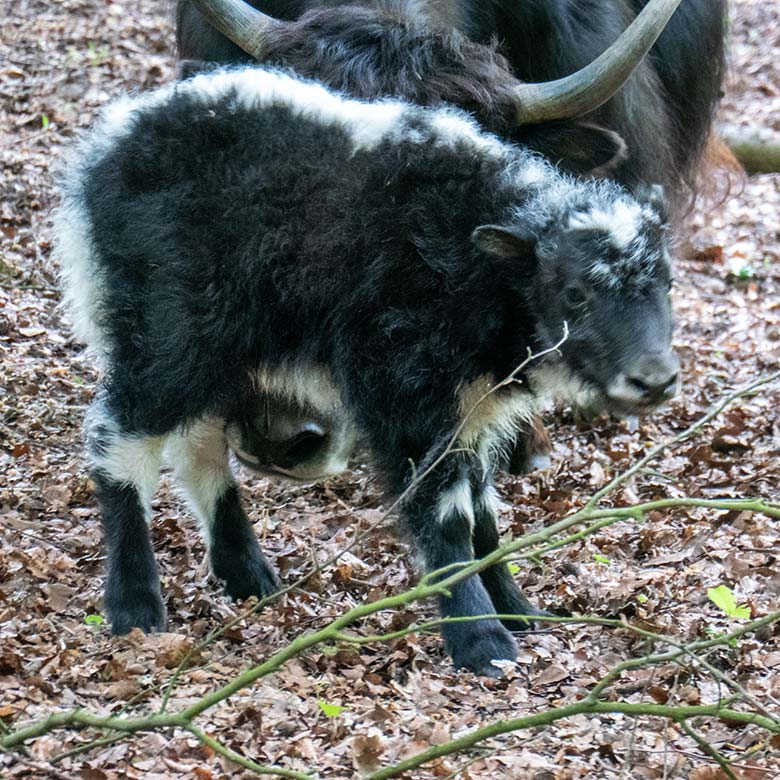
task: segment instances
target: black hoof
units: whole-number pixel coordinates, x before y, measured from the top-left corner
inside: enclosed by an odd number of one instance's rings
[[[165,630],[167,623],[166,611],[160,593],[156,591],[132,591],[119,597],[106,597],[106,608],[113,635],[127,634],[134,628],[139,628],[145,633],[151,633]]]
[[[272,595],[279,590],[280,584],[278,577],[258,547],[256,550],[245,550],[239,555],[229,558],[224,555],[224,551],[213,556],[212,561],[215,576],[225,582],[224,590],[227,596],[236,600],[240,600],[255,596],[261,599]]]
[[[493,660],[514,661],[517,653],[515,641],[510,633],[496,620],[471,624],[465,631],[462,627],[470,624],[450,624],[447,629],[458,628],[455,632],[447,630],[445,637],[446,644],[456,668],[469,670],[478,675],[494,678],[502,677],[503,671],[493,664]]]

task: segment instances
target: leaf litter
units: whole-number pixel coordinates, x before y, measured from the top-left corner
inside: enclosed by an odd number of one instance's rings
[[[225,599],[208,576],[204,548],[192,518],[166,484],[155,499],[152,532],[168,603],[170,634],[113,638],[101,616],[103,556],[98,516],[81,456],[80,422],[97,378],[61,316],[48,218],[55,201],[52,173],[64,147],[106,101],[123,90],[147,89],[174,78],[172,9],[163,1],[23,0],[5,17],[0,53],[0,159],[4,173],[0,183],[0,517],[0,719],[7,727],[63,709],[85,707],[104,714],[157,709],[174,668],[191,647],[244,608]],[[619,661],[648,652],[644,642],[629,633],[590,625],[551,629],[521,638],[518,662],[499,682],[453,671],[436,635],[413,635],[381,645],[320,647],[211,711],[199,723],[206,731],[254,760],[301,771],[314,767],[326,778],[352,778],[492,722],[572,702]],[[559,518],[653,446],[687,427],[724,393],[780,367],[780,176],[760,176],[737,183],[721,205],[702,202],[688,219],[680,245],[674,294],[684,385],[681,397],[637,427],[606,419],[583,423],[567,411],[551,416],[555,445],[551,470],[501,480],[503,534],[520,535]],[[777,608],[780,595],[777,525],[763,516],[691,508],[653,513],[641,524],[621,523],[536,562],[521,562],[515,575],[528,593],[550,610],[626,618],[652,630],[690,640],[729,630],[735,622],[708,597],[708,589],[724,588],[755,617]],[[545,780],[656,778],[715,780],[724,775],[674,724],[619,715],[579,716],[527,733],[509,734],[410,774],[417,780],[446,777]],[[352,606],[409,588],[417,576],[407,546],[388,529],[376,529],[334,566],[318,570],[303,587],[238,624],[188,663],[168,707],[185,707],[307,630],[315,629]],[[682,496],[778,498],[780,479],[780,392],[776,385],[736,404],[697,437],[662,457],[613,498],[623,502]],[[292,486],[242,473],[244,492],[258,536],[287,583],[336,553],[381,516],[382,498],[368,468],[360,467],[317,487]],[[34,741],[25,756],[0,755],[0,776],[11,778],[69,777],[90,780],[242,777],[246,775],[183,732],[140,735],[50,763],[56,756],[88,743],[95,735],[85,731],[51,734]],[[779,132],[780,12],[773,4],[741,0],[733,4],[731,75],[721,115],[725,122],[763,125]],[[776,712],[780,698],[780,636],[777,629],[713,652],[708,660],[738,680],[763,706]],[[692,666],[663,666],[624,674],[615,691],[627,700],[677,704],[716,701],[721,692],[712,677]],[[696,726],[750,780],[780,776],[780,746],[758,730],[714,721]],[[382,633],[435,617],[434,605],[422,603],[398,615],[375,615],[359,627],[362,633]]]

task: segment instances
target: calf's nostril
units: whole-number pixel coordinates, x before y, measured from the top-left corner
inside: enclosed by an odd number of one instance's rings
[[[651,391],[651,387],[646,383],[644,379],[637,377],[627,377],[627,382],[633,390],[637,391],[642,396],[648,395]]]
[[[652,377],[642,376],[627,377],[626,381],[633,390],[639,394],[642,400],[658,401],[670,398],[675,394],[677,385],[677,372],[670,377],[667,375],[662,377],[657,375]]]

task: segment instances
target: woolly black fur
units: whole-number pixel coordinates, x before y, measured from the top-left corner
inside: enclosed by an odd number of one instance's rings
[[[92,472],[100,486],[109,550],[107,604],[114,627],[158,628],[161,608],[136,607],[135,593],[159,593],[156,574],[149,574],[148,536],[139,526],[140,506],[153,488],[155,459],[166,438],[178,441],[180,470],[210,538],[211,561],[232,595],[267,594],[277,580],[253,538],[227,465],[224,423],[242,412],[256,393],[252,378],[258,368],[271,371],[327,369],[341,401],[368,441],[392,496],[441,451],[464,417],[464,393],[473,384],[507,376],[529,351],[551,347],[560,337],[566,319],[572,334],[558,355],[521,377],[522,384],[502,391],[462,436],[464,450],[437,468],[404,505],[405,522],[429,569],[485,554],[497,544],[492,492],[493,450],[513,417],[529,413],[536,393],[570,384],[627,408],[653,406],[674,376],[666,355],[671,337],[665,227],[653,199],[641,204],[615,183],[570,180],[530,153],[479,131],[463,113],[391,103],[364,106],[278,73],[255,68],[204,75],[110,110],[75,153],[64,182],[64,203],[57,220],[67,297],[82,333],[101,354],[106,378],[88,426]],[[475,615],[497,609],[535,614],[503,566],[456,587],[441,606],[446,615]],[[492,658],[514,658],[514,639],[497,620],[446,626],[444,640],[457,665],[493,674]],[[645,388],[634,396],[612,392],[618,376]]]

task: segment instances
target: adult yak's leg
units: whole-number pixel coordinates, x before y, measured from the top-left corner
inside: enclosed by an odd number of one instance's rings
[[[89,410],[85,424],[90,476],[96,486],[107,549],[107,577],[105,591],[105,604],[113,634],[124,634],[136,626],[147,632],[165,629],[166,615],[160,589],[159,576],[148,528],[151,500],[159,477],[164,437],[154,437],[123,431],[103,399],[99,397]]]
[[[535,470],[541,470],[549,468],[551,464],[552,443],[541,416],[536,415],[521,426],[506,462],[506,469],[510,474],[522,475]]]
[[[497,509],[498,499],[491,478],[475,474],[472,484],[474,511],[473,542],[475,558],[481,558],[493,552],[499,545],[499,534],[497,520]],[[499,563],[481,572],[480,576],[494,606],[496,614],[537,616],[548,614],[531,604],[514,580],[507,563]],[[513,620],[505,619],[501,621],[510,631],[521,631],[533,628],[533,622],[520,619]]]
[[[201,421],[188,427],[182,432],[171,438],[167,452],[173,466],[176,478],[181,484],[188,500],[199,519],[207,542],[212,570],[215,576],[225,582],[225,591],[231,598],[264,597],[278,590],[278,578],[261,550],[251,525],[241,506],[239,491],[230,467],[223,420],[215,419]]]

